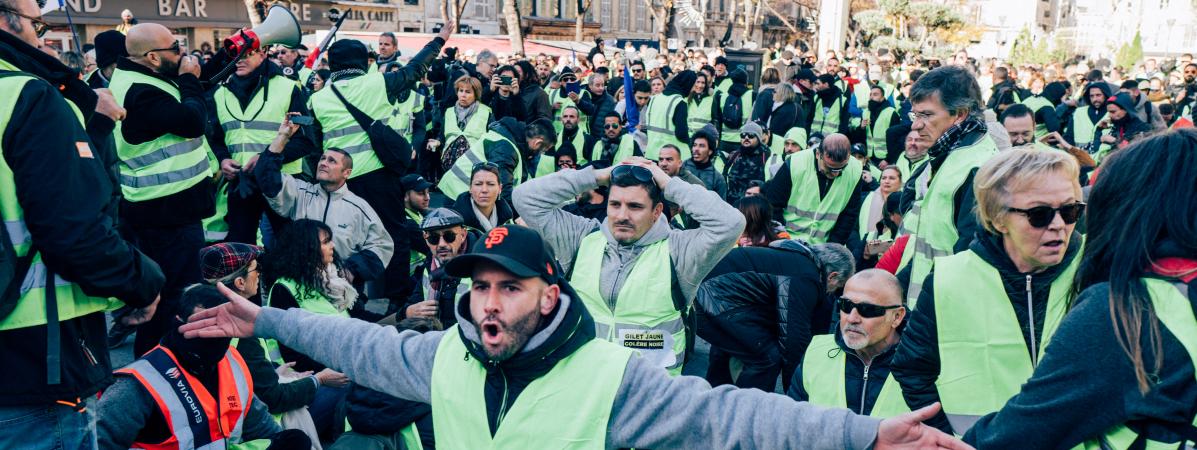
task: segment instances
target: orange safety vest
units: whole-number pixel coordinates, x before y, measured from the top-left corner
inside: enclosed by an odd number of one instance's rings
[[[161,443],[135,442],[131,448],[151,450],[194,450],[225,449],[230,444],[240,443],[244,420],[250,408],[253,390],[252,379],[245,362],[235,348],[230,347],[218,365],[219,395],[215,399],[198,380],[182,368],[171,351],[158,345],[148,353],[115,373],[134,376],[152,396],[170,428],[171,436]]]

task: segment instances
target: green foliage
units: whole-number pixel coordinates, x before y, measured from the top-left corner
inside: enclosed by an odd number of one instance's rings
[[[878,0],[878,5],[885,14],[892,16],[908,16],[911,4],[911,0]]]
[[[936,3],[913,3],[909,5],[909,14],[930,31],[947,28],[959,24],[963,22],[963,18],[953,9],[950,6]]]
[[[1136,63],[1143,59],[1143,53],[1141,33],[1137,31],[1131,43],[1124,43],[1122,47],[1116,52],[1115,59],[1115,64],[1119,67],[1126,69],[1133,68]]]
[[[861,41],[868,42],[871,47],[891,49],[900,55],[910,52],[915,52],[934,49],[921,49],[923,45],[929,43],[929,38],[949,34],[960,29],[964,24],[963,17],[950,6],[928,1],[898,0],[877,0],[878,10],[864,10],[853,16]],[[912,30],[920,31],[916,37],[911,35]]]
[[[853,20],[855,21],[861,42],[866,46],[870,44],[872,40],[879,36],[891,34],[893,31],[888,22],[885,13],[879,10],[873,9],[859,12],[853,15]]]

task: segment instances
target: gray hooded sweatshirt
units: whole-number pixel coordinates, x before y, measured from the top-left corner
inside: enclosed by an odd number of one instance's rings
[[[594,230],[601,230],[607,240],[600,277],[600,294],[609,305],[613,306],[624,281],[628,278],[638,255],[649,245],[668,238],[669,251],[681,290],[688,301],[693,301],[703,278],[734,246],[745,226],[743,214],[701,185],[670,181],[664,190],[665,199],[679,205],[683,211],[700,224],[699,228],[691,230],[672,230],[663,215],[641,239],[630,245],[618,244],[611,234],[607,220],[601,222],[567,213],[560,208],[575,199],[579,194],[598,187],[593,167],[578,171],[567,170],[525,182],[516,188],[513,194],[514,206],[528,226],[539,232],[550,245],[564,270],[568,273],[583,239]]]
[[[870,449],[878,433],[880,419],[855,415],[846,409],[831,409],[793,400],[782,395],[724,385],[713,389],[703,378],[687,376],[672,377],[642,357],[632,357],[628,361],[610,413],[605,448],[702,449]],[[438,346],[445,332],[438,331],[421,334],[411,330],[400,333],[395,329],[348,318],[315,314],[295,308],[286,311],[264,307],[255,323],[254,335],[273,339],[345,374],[357,384],[406,400],[431,403],[432,372]],[[533,351],[555,331],[571,302],[565,294],[560,297],[561,305],[547,327],[530,338],[522,352]],[[458,323],[467,339],[477,342],[479,334],[475,325],[457,309]]]

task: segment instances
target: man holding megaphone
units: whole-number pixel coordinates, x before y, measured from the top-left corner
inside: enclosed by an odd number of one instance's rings
[[[160,24],[142,23],[131,27],[125,39],[129,56],[117,62],[109,87],[118,104],[128,112],[125,120],[117,122],[113,134],[119,159],[120,185],[123,198],[119,211],[130,239],[142,252],[158,263],[166,277],[159,309],[165,314],[157,314],[138,328],[134,350],[139,356],[157,345],[171,316],[184,287],[201,281],[197,255],[205,243],[201,220],[212,215],[214,210],[211,181],[215,168],[208,158],[209,146],[204,134],[207,111],[199,78],[200,64],[196,57],[184,54],[170,30]]]
[[[256,243],[259,222],[264,211],[276,233],[287,222],[269,208],[260,190],[252,179],[252,168],[260,158],[281,158],[282,172],[294,175],[302,171],[302,158],[314,152],[316,145],[303,133],[295,133],[287,143],[281,156],[266,151],[288,115],[309,116],[305,96],[295,81],[285,76],[282,69],[267,58],[268,43],[297,46],[299,41],[298,25],[285,7],[271,7],[271,13],[261,25],[253,30],[256,37],[266,42],[242,50],[243,56],[235,61],[233,75],[213,91],[210,98],[213,126],[209,127],[208,141],[219,162],[221,174],[227,182],[221,182],[217,195],[217,216],[205,223],[208,239],[252,244]],[[222,204],[227,206],[227,213],[220,214]],[[268,35],[264,30],[278,30]],[[226,229],[228,236],[219,236]]]
[[[378,214],[387,232],[393,236],[402,236],[405,217],[404,192],[400,178],[407,173],[412,161],[413,136],[424,127],[420,114],[424,101],[414,90],[456,26],[451,21],[406,65],[395,71],[385,73],[369,70],[368,50],[362,42],[344,38],[331,45],[328,51],[329,64],[332,74],[325,88],[312,94],[310,103],[315,120],[313,137],[327,150],[338,147],[351,155],[353,172],[348,182],[349,190],[366,200]],[[381,262],[386,265],[382,295],[394,302],[404,302],[413,287],[409,274],[409,261],[405,258],[396,258]],[[395,239],[394,255],[406,255],[409,251],[405,240]]]

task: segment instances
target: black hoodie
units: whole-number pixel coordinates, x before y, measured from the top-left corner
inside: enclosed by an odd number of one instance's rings
[[[1038,349],[1031,349],[1030,332],[1035,331],[1035,342],[1042,342],[1042,335],[1051,285],[1075,258],[1079,257],[1082,241],[1079,233],[1074,232],[1070,239],[1064,258],[1060,263],[1036,274],[1021,273],[1004,250],[1001,237],[982,231],[968,248],[999,272],[1006,296],[1010,299],[1012,309],[1020,327],[1024,342],[1027,346],[1029,354],[1037,353]],[[902,387],[904,396],[912,411],[940,400],[935,384],[941,369],[935,309],[934,280],[934,269],[927,277],[915,308],[910,313],[901,344],[893,361],[893,374]],[[948,432],[952,430],[943,411],[924,423]],[[1034,324],[1029,324],[1027,314],[1027,283],[1030,279]]]
[[[678,103],[671,120],[675,137],[678,141],[689,142],[688,113],[688,105],[686,101],[692,91],[697,78],[696,72],[685,70],[674,76],[667,85],[662,95],[678,95],[684,100]],[[644,122],[647,118],[642,116],[640,121]]]
[[[470,309],[470,294],[466,294],[458,303],[457,312],[459,319],[458,331],[469,352],[464,358],[475,358],[482,362],[487,372],[483,389],[490,432],[493,437],[498,428],[500,419],[510,409],[524,389],[532,382],[546,374],[561,361],[595,338],[595,326],[592,318],[581,303],[581,299],[570,285],[564,281],[559,284],[562,293],[557,306],[548,317],[542,317],[540,325],[529,342],[544,338],[545,340],[529,351],[526,347],[505,361],[491,361],[477,340],[478,329],[473,325]],[[539,335],[560,315],[560,323],[546,336]]]
[[[0,59],[43,80],[28,80],[19,92],[4,92],[14,100],[12,114],[2,126],[0,145],[5,163],[11,170],[25,225],[48,269],[81,287],[87,295],[118,298],[133,307],[143,307],[153,302],[165,282],[159,266],[119,237],[106,208],[118,187],[111,182],[104,163],[88,152],[90,139],[68,101],[73,102],[85,118],[93,115],[96,101],[94,92],[82,81],[67,75],[70,70],[55,59],[6,32],[0,30]],[[100,312],[60,322],[62,380],[56,385],[47,384],[47,327],[39,326],[0,331],[0,360],[13,375],[0,385],[0,406],[53,404],[56,400],[76,401],[78,397],[89,397],[111,382],[111,365],[107,349],[104,314]]]
[[[516,172],[517,162],[521,161],[525,167],[529,163],[530,153],[527,146],[526,132],[525,125],[513,117],[505,117],[489,124],[488,129],[496,132],[508,139],[510,143],[500,140],[484,140],[484,150],[486,161],[497,164],[500,168],[500,181],[502,188],[501,199],[510,201],[514,177],[522,177],[523,173]]]
[[[1095,125],[1099,122],[1102,117],[1106,115],[1106,108],[1105,104],[1112,101],[1109,84],[1103,81],[1088,83],[1082,92],[1081,99],[1081,103],[1086,106],[1078,105],[1078,108],[1084,108],[1090,122]],[[1065,129],[1064,137],[1066,141],[1075,144],[1081,138],[1091,143],[1100,130],[1094,129],[1095,136],[1087,136],[1079,137],[1075,136],[1075,124],[1071,115],[1068,119],[1068,125]],[[1089,103],[1089,98],[1088,94],[1091,88],[1098,88],[1105,96],[1105,102],[1099,107],[1095,107]]]

